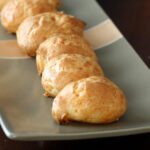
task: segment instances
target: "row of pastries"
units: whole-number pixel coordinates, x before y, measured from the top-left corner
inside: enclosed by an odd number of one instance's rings
[[[96,55],[89,42],[85,39],[84,34],[85,22],[75,17],[57,10],[62,5],[59,0],[7,0],[8,2],[4,5],[1,0],[0,7],[2,8],[1,13],[1,22],[3,26],[8,32],[16,34],[18,44],[22,50],[24,50],[26,54],[32,57],[36,57],[37,70],[41,78],[41,82],[45,92],[45,96],[54,97],[52,108],[52,115],[56,122],[60,123],[67,123],[71,121],[75,121],[100,124],[110,123],[116,121],[125,113],[127,106],[125,95],[121,89],[114,83],[107,78],[98,62]]]

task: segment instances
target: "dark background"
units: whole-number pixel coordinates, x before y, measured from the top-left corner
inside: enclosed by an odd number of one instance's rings
[[[150,67],[150,12],[150,0],[98,0],[104,9],[128,40],[149,67]],[[92,149],[108,149],[106,148],[117,149],[138,148],[143,150],[145,149],[149,149],[150,143],[150,134],[144,134],[131,136],[111,138],[95,139],[91,140],[65,141],[51,141],[43,142],[45,141],[35,142],[20,142],[12,141],[6,138],[1,129],[0,130],[0,150],[50,150],[55,149],[55,150],[59,149],[63,150],[72,149],[76,149],[76,150],[80,148],[85,149],[89,148]]]
[[[150,67],[150,0],[97,0],[101,5],[120,30],[134,48],[143,59],[148,66]]]

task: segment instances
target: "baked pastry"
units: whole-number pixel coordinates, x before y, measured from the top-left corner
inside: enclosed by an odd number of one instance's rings
[[[81,35],[83,34],[83,30],[85,26],[85,23],[82,21],[78,19],[73,16],[68,15],[63,13],[64,12],[53,12],[49,13],[45,13],[31,17],[29,17],[23,21],[23,22],[20,26],[17,32],[17,37],[19,46],[30,56],[34,56],[36,55],[36,51],[41,43],[47,39],[51,35],[55,33],[63,33],[70,34],[72,33]]]
[[[2,10],[1,15],[1,22],[4,27],[10,32],[15,33],[17,30],[22,21],[26,18],[30,16],[33,16],[41,13],[55,11],[56,9],[59,5],[59,0],[11,0],[6,4]]]
[[[0,11],[8,1],[11,1],[9,0],[0,0]]]
[[[52,59],[52,58],[62,54],[80,54],[82,55],[91,57],[93,60],[97,60],[95,53],[92,49],[90,45],[86,40],[85,38],[80,36],[76,34],[63,34],[59,33],[61,34],[56,34],[52,35],[52,36],[42,43],[37,51],[36,59],[38,71],[40,75],[43,72],[46,62]]]
[[[103,75],[103,72],[99,65],[98,65],[96,61],[94,61],[89,57],[77,54],[63,54],[56,57],[55,57],[48,62],[47,63],[43,72],[42,77],[42,85],[46,92],[46,96],[51,96],[55,97],[68,83],[88,77],[94,75],[100,76]]]
[[[125,113],[127,107],[126,100],[126,99],[121,89],[120,90],[115,84],[105,77],[103,76],[98,77],[94,76],[87,78],[68,84],[58,95],[54,100],[52,108],[52,114],[55,120],[59,123],[66,123],[70,121],[76,121],[90,123],[103,124],[110,123],[116,121]]]

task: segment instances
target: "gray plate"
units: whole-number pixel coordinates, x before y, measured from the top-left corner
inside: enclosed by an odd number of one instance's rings
[[[149,110],[150,102],[150,71],[133,49],[124,38],[120,38],[120,39],[96,51],[98,57],[101,61],[101,63],[107,76],[119,85],[124,91],[128,100],[128,110],[124,117],[118,122],[107,125],[93,125],[74,123],[67,125],[59,125],[54,122],[51,115],[51,108],[52,100],[43,96],[43,90],[40,83],[40,78],[37,74],[36,67],[34,59],[0,59],[0,122],[3,129],[8,138],[19,140],[62,140],[95,138],[126,135],[148,132],[150,131],[150,108]],[[78,0],[74,1],[66,0],[61,0],[64,4],[64,10],[85,20],[88,24],[87,28],[92,27],[105,20],[108,19],[105,14],[95,1],[90,0],[86,0],[86,5],[84,0]],[[14,36],[8,34],[0,27],[0,39],[3,40],[15,38]]]

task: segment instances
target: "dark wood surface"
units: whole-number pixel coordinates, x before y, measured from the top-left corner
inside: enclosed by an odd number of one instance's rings
[[[99,0],[99,1],[107,13],[112,19],[131,44],[149,67],[150,67],[150,12],[150,1],[148,0]],[[123,145],[120,148],[129,148],[133,147],[134,148],[147,149],[150,145],[150,134],[144,134],[131,136],[111,138],[98,139],[77,141],[50,141],[28,142],[12,141],[8,139],[7,139],[2,130],[0,128],[0,150],[50,150],[55,149],[55,150],[59,149],[63,150],[84,148],[84,149],[88,148],[95,149],[97,146],[97,149],[108,148],[117,148],[119,149],[119,144]]]
[[[98,1],[110,17],[118,27],[120,30],[128,40],[130,43],[148,66],[150,67],[150,1],[148,0],[98,0]]]

